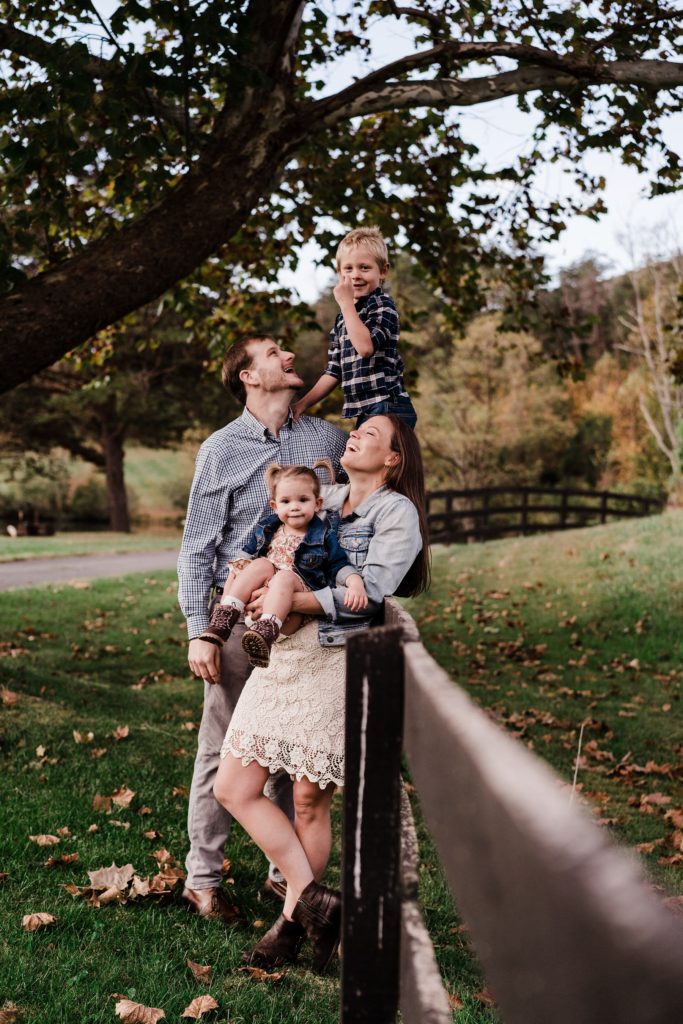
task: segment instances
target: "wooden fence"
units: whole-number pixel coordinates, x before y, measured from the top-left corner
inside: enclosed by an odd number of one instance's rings
[[[568,794],[545,763],[495,725],[440,668],[422,646],[413,620],[392,600],[387,601],[386,625],[349,639],[347,659],[347,747],[343,855],[343,946],[341,1024],[394,1024],[399,1004],[404,1024],[446,1024],[453,1019],[417,901],[417,844],[409,806],[400,784],[400,755],[404,748],[425,820],[505,1024],[680,1024],[683,1019],[683,919],[662,905],[631,854],[616,847],[578,806],[570,804]]]
[[[608,516],[619,517],[643,516],[663,511],[663,500],[616,492],[516,486],[433,491],[427,495],[427,509],[431,541],[436,542],[462,542],[494,538],[509,534],[526,534],[586,526],[606,522]]]

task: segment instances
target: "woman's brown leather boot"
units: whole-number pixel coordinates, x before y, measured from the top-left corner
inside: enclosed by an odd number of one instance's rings
[[[257,944],[242,955],[242,961],[247,964],[267,969],[295,963],[306,934],[304,929],[300,924],[286,919],[282,913],[273,925]]]
[[[339,947],[341,924],[341,894],[321,884],[312,881],[303,890],[293,910],[293,919],[304,928],[313,948],[313,969],[321,974],[327,969]]]

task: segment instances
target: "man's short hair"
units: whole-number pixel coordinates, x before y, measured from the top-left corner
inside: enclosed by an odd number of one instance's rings
[[[230,389],[237,399],[244,405],[246,404],[246,391],[243,381],[239,378],[242,371],[251,367],[253,359],[253,353],[249,347],[250,343],[255,342],[274,341],[272,335],[250,333],[238,337],[228,350],[224,358],[222,369],[222,380],[225,387]]]
[[[361,246],[368,250],[376,260],[380,269],[384,269],[389,263],[387,246],[380,231],[377,227],[369,227],[365,228],[358,228],[351,231],[344,237],[337,248],[336,257],[336,264],[339,269],[342,251]]]

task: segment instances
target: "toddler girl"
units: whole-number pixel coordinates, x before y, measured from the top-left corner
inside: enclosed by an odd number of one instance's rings
[[[353,611],[363,610],[368,602],[362,578],[349,561],[329,525],[316,514],[322,506],[321,484],[313,468],[323,465],[333,477],[329,463],[323,459],[313,467],[271,464],[265,472],[265,481],[271,497],[270,506],[272,513],[259,520],[249,535],[238,558],[230,564],[230,572],[219,604],[215,606],[208,627],[200,638],[223,646],[254,590],[267,585],[261,618],[252,624],[243,636],[242,645],[252,665],[267,666],[271,648],[291,610],[293,594],[298,591],[319,590],[329,585],[346,585],[345,605]]]

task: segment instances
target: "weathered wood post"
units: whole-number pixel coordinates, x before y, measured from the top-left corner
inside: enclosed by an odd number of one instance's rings
[[[377,627],[348,639],[347,653],[345,802],[343,820],[342,887],[343,899],[341,1024],[395,1024],[399,989],[400,877],[400,760],[402,747],[404,702],[402,632],[398,626]]]

